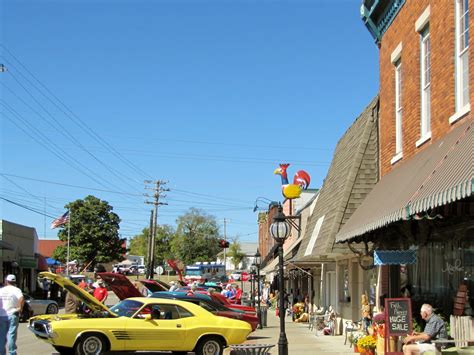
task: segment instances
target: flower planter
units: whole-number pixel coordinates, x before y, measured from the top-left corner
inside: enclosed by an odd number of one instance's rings
[[[360,351],[358,351],[362,354],[367,355],[374,355],[375,353],[375,349],[360,349]]]
[[[355,343],[354,347],[354,351],[355,353],[359,353],[359,350],[357,345]]]

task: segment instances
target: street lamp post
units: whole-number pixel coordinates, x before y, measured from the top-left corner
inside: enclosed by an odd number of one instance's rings
[[[257,250],[254,261],[257,271],[257,310],[258,312],[259,326],[261,330],[263,328],[262,317],[261,309],[260,288],[260,270],[261,256],[258,249]]]
[[[254,295],[255,289],[255,274],[256,276],[255,268],[255,264],[252,264],[250,268],[251,269],[250,273],[251,277],[251,285],[250,283],[251,289],[251,306],[254,307],[255,307],[255,299]]]
[[[286,312],[285,308],[284,291],[284,280],[283,257],[283,245],[290,232],[290,227],[282,210],[282,206],[280,205],[276,214],[273,218],[273,222],[270,226],[270,235],[274,238],[278,245],[279,263],[279,280],[278,284],[279,292],[279,306],[280,328],[280,335],[278,343],[279,355],[288,355],[288,342],[285,330],[285,316]]]

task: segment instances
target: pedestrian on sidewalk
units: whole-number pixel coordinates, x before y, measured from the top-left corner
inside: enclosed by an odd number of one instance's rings
[[[0,298],[1,302],[0,309],[0,355],[6,355],[5,345],[8,343],[8,351],[10,355],[17,355],[17,347],[16,343],[19,323],[19,317],[22,311],[24,304],[24,299],[22,291],[16,286],[16,276],[12,274],[8,274],[5,280],[5,286],[0,289]]]

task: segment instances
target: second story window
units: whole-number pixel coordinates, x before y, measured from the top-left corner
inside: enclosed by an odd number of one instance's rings
[[[395,64],[395,154],[398,155],[402,153],[402,73],[401,71],[402,67],[401,60],[398,60]]]
[[[455,45],[456,49],[456,108],[456,112],[467,111],[470,102],[469,97],[469,61],[468,54],[469,32],[468,0],[456,0],[456,41]]]
[[[420,70],[421,74],[421,138],[423,139],[429,137],[431,133],[430,122],[430,53],[430,38],[429,27],[426,27],[421,34],[421,66]]]

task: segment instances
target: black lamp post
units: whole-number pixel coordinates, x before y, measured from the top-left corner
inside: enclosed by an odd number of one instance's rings
[[[255,266],[257,270],[257,281],[256,285],[257,289],[257,307],[259,322],[259,326],[261,330],[263,328],[262,321],[261,305],[260,294],[260,271],[261,257],[258,248],[254,258],[254,260]]]
[[[283,245],[290,232],[290,226],[286,221],[286,217],[283,212],[281,204],[276,214],[273,218],[273,222],[270,226],[270,234],[278,244],[279,264],[279,280],[278,284],[279,292],[279,306],[280,328],[280,335],[278,343],[279,351],[279,355],[288,355],[288,342],[285,330],[285,316],[286,312],[285,308],[284,291],[284,281],[283,258]]]
[[[255,299],[254,295],[255,291],[255,277],[256,273],[255,268],[255,264],[252,264],[250,268],[251,269],[250,273],[251,277],[251,303],[252,307],[255,307]]]

